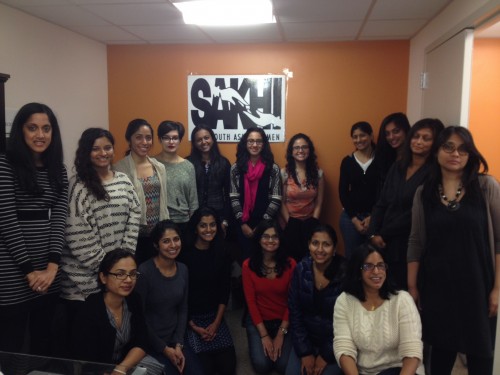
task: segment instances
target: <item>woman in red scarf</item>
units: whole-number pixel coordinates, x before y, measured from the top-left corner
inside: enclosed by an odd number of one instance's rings
[[[238,223],[238,238],[241,246],[242,260],[250,257],[251,241],[248,241],[254,236],[254,229],[261,220],[275,218],[279,212],[282,196],[282,189],[279,166],[275,163],[266,134],[262,128],[248,128],[237,146],[237,161],[231,168],[231,178],[230,199],[235,218]]]

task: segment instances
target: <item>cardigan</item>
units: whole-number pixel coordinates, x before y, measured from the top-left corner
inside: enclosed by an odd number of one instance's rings
[[[133,186],[126,174],[115,171],[112,179],[102,183],[109,196],[109,200],[98,200],[75,175],[70,180],[70,187],[68,215],[66,222],[66,243],[63,249],[61,262],[62,276],[62,290],[61,297],[65,299],[83,301],[88,295],[100,292],[97,282],[97,271],[102,260],[109,251],[119,248],[135,253],[141,214],[141,207]]]
[[[140,225],[147,225],[146,216],[146,204],[145,195],[140,181],[137,176],[135,163],[130,153],[129,154],[113,166],[113,169],[124,173],[129,177],[134,187],[141,205],[141,216]],[[147,157],[147,159],[152,165],[159,178],[161,188],[160,189],[160,221],[170,218],[167,206],[167,180],[165,168],[161,163],[154,159]]]
[[[77,313],[74,320],[70,344],[71,351],[75,359],[104,363],[112,363],[116,334],[116,330],[110,323],[106,308],[104,301],[104,294],[102,292],[89,296]],[[147,328],[143,313],[141,300],[139,295],[134,292],[124,299],[131,314],[131,337],[129,342],[124,349],[122,355],[122,360],[132,348],[138,347],[147,352],[148,348],[148,339]]]
[[[353,358],[361,375],[374,375],[386,369],[394,367],[402,367],[403,358],[408,357],[418,358],[420,363],[417,373],[424,374],[422,362],[423,354],[423,344],[421,340],[421,323],[419,313],[411,296],[406,291],[398,291],[398,295],[391,295],[389,300],[384,300],[383,304],[374,311],[367,311],[355,296],[343,292],[338,298],[335,306],[333,323],[334,331],[334,353],[338,364],[342,355],[346,355]]]
[[[272,219],[276,217],[281,205],[282,195],[282,186],[279,166],[273,163],[272,168],[265,170],[258,184],[257,194],[254,207],[247,224],[254,228],[262,219]],[[241,174],[237,164],[233,164],[230,171],[231,177],[230,198],[234,216],[240,225],[242,225],[244,194],[244,174]]]
[[[42,191],[41,195],[35,195],[24,190],[20,187],[16,172],[11,164],[5,156],[0,156],[0,302],[0,306],[12,305],[35,299],[41,296],[30,288],[25,276],[35,270],[46,270],[48,263],[59,264],[64,241],[64,228],[66,223],[68,186],[66,169],[62,167],[61,171],[63,186],[60,192],[54,189],[49,179],[48,172],[46,168],[37,168],[36,173],[33,177]],[[60,273],[58,273],[47,293],[58,293],[59,287]]]
[[[493,176],[486,175],[479,175],[478,177],[480,186],[485,200],[488,225],[488,237],[493,263],[495,265],[495,254],[500,254],[500,186]],[[412,224],[408,247],[407,262],[419,262],[425,251],[426,239],[425,221],[424,208],[422,202],[422,193],[423,185],[417,189],[413,202],[412,215]]]

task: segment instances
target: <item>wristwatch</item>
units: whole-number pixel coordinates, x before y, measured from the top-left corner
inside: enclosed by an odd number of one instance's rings
[[[283,335],[285,335],[289,332],[288,331],[287,329],[283,327],[279,327],[279,328]]]

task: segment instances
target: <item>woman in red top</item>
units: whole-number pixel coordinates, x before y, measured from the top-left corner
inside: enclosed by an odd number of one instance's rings
[[[291,347],[291,340],[288,331],[289,322],[288,315],[288,292],[291,279],[296,263],[292,258],[288,258],[285,251],[280,245],[280,229],[276,222],[271,220],[264,220],[255,229],[255,238],[257,249],[250,258],[244,261],[242,270],[243,286],[250,316],[246,320],[247,336],[251,363],[256,373],[265,374],[274,370],[284,375]]]

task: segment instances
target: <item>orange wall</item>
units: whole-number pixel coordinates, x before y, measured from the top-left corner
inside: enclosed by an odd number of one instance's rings
[[[298,132],[305,132],[312,138],[317,150],[320,167],[325,171],[326,191],[322,219],[331,224],[338,230],[338,220],[341,209],[337,188],[341,158],[354,150],[349,135],[350,127],[353,123],[362,120],[369,121],[377,131],[382,118],[389,113],[406,110],[409,57],[409,41],[385,41],[381,42],[359,42],[241,45],[198,45],[108,46],[109,107],[110,128],[117,140],[117,155],[122,155],[126,148],[124,133],[127,124],[132,118],[143,117],[156,127],[160,121],[168,119],[180,121],[187,126],[187,74],[223,75],[266,74],[282,74],[283,69],[288,68],[295,75],[288,81],[286,108],[286,139]],[[285,143],[273,143],[272,147],[277,163],[284,167]],[[236,144],[221,144],[221,151],[232,163],[235,159]],[[181,145],[180,155],[189,154],[190,146],[186,138]],[[160,150],[156,141],[155,153]]]
[[[474,43],[472,73],[470,116],[469,128],[473,134],[477,147],[486,159],[489,165],[489,172],[500,181],[500,154],[499,150],[500,132],[500,39],[475,39]]]

